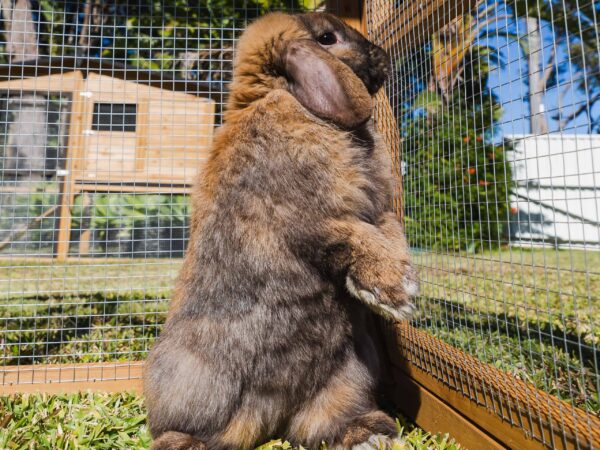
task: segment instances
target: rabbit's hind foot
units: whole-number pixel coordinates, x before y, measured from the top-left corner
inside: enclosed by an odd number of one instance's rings
[[[399,435],[392,437],[380,434],[373,434],[366,441],[355,445],[349,448],[345,446],[340,445],[332,447],[331,450],[401,450],[407,448],[406,443]]]
[[[191,435],[184,433],[173,431],[162,433],[157,439],[155,439],[151,447],[151,450],[206,450],[206,446],[202,442]]]
[[[336,445],[332,446],[330,450],[392,450],[395,443],[403,442],[397,438],[397,431],[395,421],[384,412],[376,410],[361,416],[356,419],[348,426],[343,434],[342,441]]]
[[[367,441],[356,445],[352,447],[352,450],[392,450],[401,449],[405,448],[405,442],[399,436],[393,437],[378,434],[370,436]]]

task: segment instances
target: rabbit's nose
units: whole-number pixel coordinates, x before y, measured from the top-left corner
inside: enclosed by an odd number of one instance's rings
[[[389,71],[389,69],[391,62],[390,58],[387,54],[382,48],[372,44],[369,51],[370,55],[371,63],[381,67],[380,71],[381,70]]]
[[[368,72],[369,78],[366,84],[370,94],[373,95],[379,90],[391,72],[391,62],[386,52],[378,46],[372,44],[369,49],[369,67]]]

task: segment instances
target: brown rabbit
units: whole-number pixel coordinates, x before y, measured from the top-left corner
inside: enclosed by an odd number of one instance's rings
[[[394,319],[405,319],[412,310],[411,298],[416,292],[416,282],[401,227],[389,209],[392,186],[388,157],[371,123],[372,95],[380,89],[390,68],[386,54],[332,15],[315,13],[292,16],[274,12],[250,25],[239,41],[230,96],[223,126],[218,130],[210,158],[200,176],[193,197],[192,235],[166,324],[146,363],[145,389],[150,429],[155,440],[153,449],[248,450],[272,437],[285,437],[294,444],[317,448],[322,441],[337,449],[376,449],[379,441],[388,447],[396,431],[395,422],[375,405],[373,392],[378,376],[377,353],[366,322],[367,306]]]

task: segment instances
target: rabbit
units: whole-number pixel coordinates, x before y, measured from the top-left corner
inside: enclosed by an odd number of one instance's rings
[[[379,376],[378,353],[368,320],[370,309],[393,320],[407,319],[412,311],[417,281],[402,228],[390,208],[393,185],[389,158],[372,122],[373,95],[381,88],[391,67],[386,53],[336,17],[325,13],[286,14],[270,13],[250,24],[237,43],[234,73],[222,126],[216,131],[211,154],[200,173],[193,193],[190,241],[163,330],[151,350],[145,366],[144,389],[153,449],[246,450],[275,437],[283,437],[293,444],[317,449],[323,442],[333,449],[365,450],[390,445],[397,432],[395,421],[375,405],[374,392]]]

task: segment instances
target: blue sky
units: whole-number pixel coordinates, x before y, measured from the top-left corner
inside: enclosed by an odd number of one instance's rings
[[[527,59],[523,54],[518,43],[503,37],[496,37],[495,32],[490,32],[485,39],[481,39],[479,43],[492,45],[500,49],[503,59],[503,65],[492,71],[489,78],[489,86],[498,97],[503,107],[504,113],[499,125],[501,134],[524,134],[529,133],[529,105],[527,101],[528,89],[527,82],[528,72]],[[577,76],[569,62],[569,56],[567,47],[563,44],[556,47],[556,61],[565,70],[559,78],[563,81],[548,90],[545,95],[545,107],[550,132],[559,132],[558,122],[551,117],[556,114],[559,104],[559,94],[567,86],[565,82]],[[588,100],[587,95],[581,92],[575,92],[571,89],[561,96],[562,111],[567,112],[572,110]],[[565,128],[562,132],[572,134],[588,134],[589,118],[583,114]],[[547,25],[542,28],[543,47],[542,52],[545,61],[549,60],[554,43],[554,37],[551,28]],[[525,27],[522,21],[512,25],[512,31],[518,31],[520,35],[525,35]],[[596,104],[592,111],[592,117],[598,117],[600,113],[600,104]],[[506,30],[505,26],[501,23],[497,29]]]

